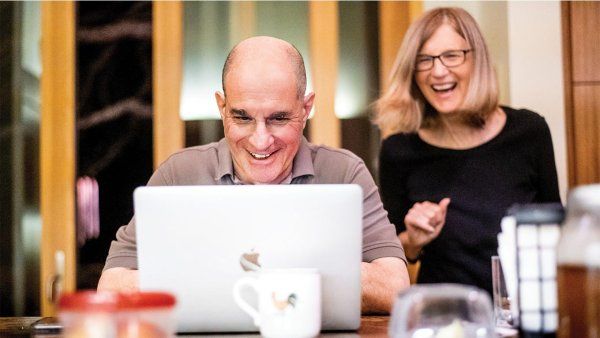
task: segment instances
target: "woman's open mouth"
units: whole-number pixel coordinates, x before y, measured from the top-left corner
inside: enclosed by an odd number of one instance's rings
[[[451,82],[453,83],[437,84],[431,86],[432,90],[438,93],[444,93],[449,92],[456,88],[457,84],[456,82]]]

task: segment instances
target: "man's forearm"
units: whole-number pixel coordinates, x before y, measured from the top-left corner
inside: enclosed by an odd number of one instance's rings
[[[111,268],[104,271],[101,276],[97,287],[98,291],[137,291],[139,288],[139,277],[138,270],[133,270],[125,268],[118,267],[116,268]]]
[[[363,314],[370,313],[377,313],[382,314],[390,312],[395,298],[399,291],[406,289],[410,284],[406,264],[398,258],[392,257],[384,257],[376,260],[370,263],[363,262],[361,266],[361,276],[362,304],[361,309]]]

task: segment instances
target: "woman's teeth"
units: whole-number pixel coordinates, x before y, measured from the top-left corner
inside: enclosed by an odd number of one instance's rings
[[[456,85],[456,83],[446,83],[448,84],[432,85],[432,89],[437,92],[448,91],[454,89],[454,88]]]

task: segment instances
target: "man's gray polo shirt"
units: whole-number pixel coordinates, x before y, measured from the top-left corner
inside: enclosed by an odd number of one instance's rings
[[[379,196],[378,189],[363,161],[351,152],[346,150],[314,145],[309,143],[304,137],[294,160],[291,175],[282,183],[301,184],[359,184],[363,190],[363,261],[368,262],[384,257],[398,257],[406,262],[404,251],[395,233],[395,228],[389,221]],[[232,185],[236,181],[230,151],[226,140],[222,139],[218,142],[184,149],[173,154],[157,169],[148,182],[148,186],[181,185]],[[121,227],[117,232],[116,239],[111,245],[104,269],[119,267],[137,269],[137,251],[134,218],[130,223]],[[165,231],[171,231],[166,225]]]

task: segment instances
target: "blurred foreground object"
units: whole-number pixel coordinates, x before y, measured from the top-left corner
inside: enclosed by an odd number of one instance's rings
[[[600,331],[600,184],[576,187],[569,195],[567,207],[567,214],[557,252],[558,274],[558,297],[559,321],[558,338],[564,338],[572,337],[583,338],[596,337]]]
[[[155,338],[174,337],[176,324],[174,315],[175,297],[168,293],[152,292],[119,293],[87,291],[63,295],[59,302],[59,319],[64,328],[63,337],[70,338],[112,337],[119,338],[131,338],[136,337]]]
[[[493,323],[493,312],[490,298],[487,292],[475,287],[456,284],[424,284],[410,287],[406,292],[400,294],[396,300],[391,317],[389,329],[389,335],[393,338],[496,338]]]

